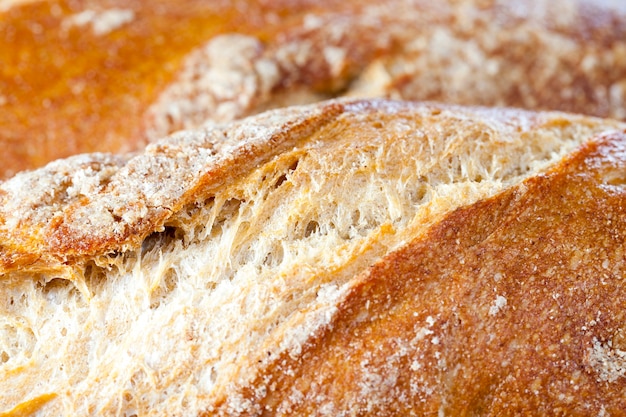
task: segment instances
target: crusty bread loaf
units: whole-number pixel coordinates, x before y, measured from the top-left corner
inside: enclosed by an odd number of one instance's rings
[[[4,416],[32,415],[500,415],[511,414],[619,415],[626,407],[626,341],[624,304],[626,300],[626,123],[558,113],[371,100],[335,101],[271,111],[233,123],[182,132],[148,146],[143,153],[118,156],[92,154],[56,161],[41,169],[16,175],[0,185],[0,414]]]
[[[37,167],[57,158],[83,152],[141,149],[149,140],[157,140],[177,129],[199,127],[205,120],[226,121],[284,105],[309,102],[341,95],[378,96],[420,100],[435,100],[461,104],[504,105],[540,109],[554,109],[625,119],[626,115],[626,12],[623,0],[542,0],[500,1],[360,0],[286,1],[118,0],[73,2],[47,0],[9,8],[0,13],[0,141],[3,151],[0,178],[6,178],[21,170]]]

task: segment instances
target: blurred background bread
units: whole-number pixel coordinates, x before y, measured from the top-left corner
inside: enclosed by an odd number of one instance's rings
[[[626,118],[626,7],[622,1],[561,0],[489,1],[478,0],[433,2],[424,0],[358,1],[295,1],[105,0],[53,0],[20,2],[5,1],[0,4],[0,145],[4,152],[0,178],[7,178],[21,170],[34,168],[61,157],[84,152],[118,152],[142,149],[146,144],[179,129],[198,127],[208,121],[225,122],[264,110],[291,104],[307,103],[338,96],[378,96],[468,104],[505,105],[536,109],[557,109],[605,117]]]

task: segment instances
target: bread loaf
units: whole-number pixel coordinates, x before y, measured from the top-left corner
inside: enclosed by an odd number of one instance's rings
[[[74,2],[52,0],[7,6],[0,14],[0,143],[4,152],[0,178],[7,178],[21,170],[37,167],[57,158],[84,152],[115,152],[136,150],[177,130],[199,127],[207,120],[224,122],[288,104],[302,104],[339,96],[383,96],[416,100],[433,100],[470,105],[505,105],[536,109],[553,109],[626,119],[626,12],[623,1],[561,0],[486,1],[478,0],[448,1],[407,0],[375,1],[278,1],[118,0]]]
[[[626,123],[561,113],[374,100],[341,100],[275,110],[224,125],[208,125],[202,130],[181,132],[149,145],[142,153],[121,155],[92,154],[56,161],[38,170],[19,174],[0,185],[0,407],[0,415],[333,415],[619,415],[626,407],[625,269],[626,265]]]

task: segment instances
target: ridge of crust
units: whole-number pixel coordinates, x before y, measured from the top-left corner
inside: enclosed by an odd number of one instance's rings
[[[41,169],[20,174],[0,185],[0,275],[17,270],[32,272],[53,272],[70,279],[74,276],[73,268],[83,265],[85,258],[123,252],[138,247],[149,233],[163,231],[166,221],[186,204],[206,200],[215,189],[281,152],[309,139],[314,131],[341,116],[354,117],[371,112],[413,112],[416,116],[423,112],[455,110],[449,122],[454,124],[454,118],[470,116],[495,125],[514,125],[520,130],[526,130],[542,121],[553,119],[572,120],[577,117],[597,124],[612,124],[595,118],[552,112],[537,113],[514,109],[495,109],[427,103],[402,102],[382,99],[366,100],[343,99],[270,111],[225,125],[210,124],[200,131],[183,131],[148,146],[143,153],[122,155],[95,154],[78,156],[56,161]]]
[[[19,174],[0,185],[0,234],[3,238],[0,247],[0,274],[19,269],[35,272],[56,271],[71,278],[72,266],[80,263],[82,257],[125,251],[138,245],[150,232],[163,230],[164,222],[185,204],[203,196],[215,188],[297,142],[344,111],[344,104],[328,103],[323,105],[274,111],[225,126],[213,125],[199,131],[183,131],[150,145],[142,153],[123,156],[100,154],[81,155],[53,162],[41,169]]]

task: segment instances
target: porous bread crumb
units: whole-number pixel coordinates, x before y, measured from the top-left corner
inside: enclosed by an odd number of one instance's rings
[[[485,410],[493,414],[535,414],[537,410],[558,410],[566,414],[595,414],[601,409],[624,410],[624,378],[608,384],[598,378],[584,352],[594,336],[614,347],[623,345],[622,333],[624,314],[623,267],[612,274],[602,272],[600,261],[615,248],[624,249],[623,193],[607,193],[599,187],[605,174],[626,166],[626,134],[617,131],[588,142],[554,168],[525,180],[523,189],[515,187],[489,199],[454,211],[422,236],[373,265],[365,279],[351,290],[330,327],[313,340],[298,359],[278,358],[281,368],[272,367],[254,382],[274,387],[263,397],[251,397],[274,410],[286,405],[292,414],[317,415],[319,407],[330,404],[337,410],[359,410],[372,415],[427,415],[441,409],[447,416]],[[365,380],[394,374],[387,367],[393,357],[394,371],[402,371],[392,390],[381,383],[377,391],[362,395]],[[507,295],[506,313],[493,320],[484,305],[497,294]],[[308,399],[297,404],[287,404],[286,392],[293,385],[307,387]],[[570,252],[582,247],[589,255],[572,271],[567,263]],[[413,336],[424,332],[429,317],[435,317],[431,335],[412,345]],[[593,335],[579,333],[579,325],[595,316]],[[491,278],[496,269],[503,277],[497,284]],[[280,374],[284,368],[296,370],[288,375]],[[454,262],[463,256],[465,263]]]
[[[11,240],[23,233],[21,244],[31,245],[34,237],[43,257],[56,226],[65,225],[65,240],[75,239],[74,258],[51,259],[59,264],[27,263],[18,268],[5,263],[1,280],[3,332],[23,342],[18,348],[2,345],[0,375],[6,389],[0,410],[8,410],[25,399],[54,392],[58,396],[42,406],[42,412],[122,414],[126,413],[190,414],[224,401],[231,412],[256,412],[255,403],[238,391],[252,382],[259,371],[283,354],[298,357],[309,339],[331,324],[355,278],[379,258],[402,246],[452,210],[493,195],[549,168],[577,145],[603,130],[623,128],[620,123],[554,113],[540,115],[528,112],[380,101],[341,101],[275,111],[229,125],[213,125],[202,132],[183,132],[149,146],[143,154],[118,159],[103,155],[61,161],[0,184],[0,195],[8,204],[1,207],[4,253],[12,251]],[[385,372],[364,372],[360,387],[371,396],[360,407],[364,410],[387,404],[398,374],[393,374],[394,365],[408,356],[412,346],[396,343]],[[414,344],[425,338],[439,349],[446,342],[435,329],[439,319],[429,315],[414,332]],[[109,242],[97,251],[81,247],[94,238]],[[414,389],[426,392],[432,388],[412,375]],[[72,267],[74,281],[58,273],[60,267]],[[439,356],[432,365],[444,369],[449,365]],[[126,239],[116,240],[126,230],[134,230]],[[26,185],[32,190],[28,195],[20,192]],[[417,360],[415,369],[430,362]]]

